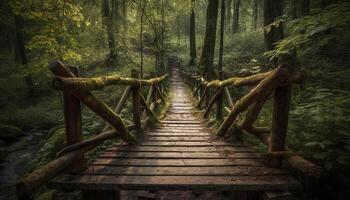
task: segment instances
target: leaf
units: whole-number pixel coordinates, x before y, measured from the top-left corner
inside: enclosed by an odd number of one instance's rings
[[[318,142],[310,142],[308,143],[307,143],[303,146],[307,147],[310,147],[314,146],[318,144]]]

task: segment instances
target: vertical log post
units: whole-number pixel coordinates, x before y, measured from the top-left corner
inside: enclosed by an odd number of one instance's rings
[[[223,92],[221,92],[216,102],[217,109],[216,114],[216,119],[217,121],[221,121],[223,118]],[[223,80],[223,71],[219,71],[219,80]],[[220,88],[216,91],[220,91],[221,90]]]
[[[133,114],[133,118],[134,124],[136,129],[140,130],[141,128],[141,120],[140,103],[140,86],[133,86],[132,89],[132,100]],[[137,70],[133,69],[132,71],[131,69],[131,77],[134,78],[138,78],[139,74]]]
[[[154,84],[150,87],[153,87],[152,102],[156,102],[158,98],[157,91],[156,92],[158,85],[156,84]],[[156,76],[156,72],[151,72],[151,78],[157,77]]]
[[[292,91],[292,86],[288,85],[289,86],[283,86],[279,87],[275,90],[274,97],[273,113],[272,122],[271,135],[269,148],[269,152],[278,152],[285,151],[286,139],[287,135],[288,121],[290,102]],[[292,57],[288,56],[280,57],[278,62],[279,66],[287,68],[290,72],[294,71],[295,64]],[[282,164],[282,158],[272,158],[269,162],[270,165],[274,167],[280,167]]]
[[[68,92],[64,91],[63,93],[65,126],[66,134],[66,139],[67,145],[71,145],[82,140],[82,126],[81,109],[80,100]],[[82,154],[70,165],[72,166],[68,168],[71,173],[76,173],[80,172],[83,168],[84,164],[84,155]],[[66,69],[69,70],[77,77],[79,76],[79,71],[77,67],[70,67]]]

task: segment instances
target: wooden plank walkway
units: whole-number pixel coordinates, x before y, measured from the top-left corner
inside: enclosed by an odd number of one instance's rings
[[[174,94],[171,106],[168,111],[167,117],[163,119],[161,128],[147,132],[141,142],[133,146],[129,146],[121,144],[115,144],[104,152],[92,163],[88,167],[81,175],[63,175],[56,178],[50,183],[50,187],[58,189],[101,190],[220,190],[253,191],[276,190],[292,190],[300,188],[300,184],[284,170],[272,168],[265,166],[258,153],[240,143],[225,142],[213,136],[212,132],[199,117],[193,114],[196,110],[191,103],[186,87],[179,76],[177,70],[174,70],[171,79],[171,86]]]

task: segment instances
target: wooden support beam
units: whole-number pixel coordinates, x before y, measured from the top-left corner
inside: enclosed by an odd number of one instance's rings
[[[159,89],[159,85],[158,84],[154,87],[157,87],[155,89],[162,101],[165,106],[166,102],[165,98],[162,93],[161,93]]]
[[[66,131],[66,141],[67,145],[71,145],[82,140],[82,126],[81,111],[81,107],[79,99],[67,92],[63,92],[64,106],[65,129]],[[81,171],[84,165],[84,156],[82,153],[70,166],[69,171],[73,173],[76,173]],[[71,67],[70,71],[77,77],[79,76],[78,68],[75,68]]]
[[[131,92],[132,87],[131,86],[127,86],[122,95],[122,96],[119,101],[115,109],[115,113],[120,114],[120,113],[125,106],[125,104]],[[107,131],[110,126],[110,125],[111,124],[107,123],[103,130],[103,131]]]
[[[231,95],[229,91],[228,87],[224,87],[225,93],[225,95],[229,104],[230,108],[233,108],[234,105],[233,102]]]
[[[222,121],[223,117],[223,90],[220,88],[216,90],[219,92],[216,102],[216,120],[218,121]],[[223,80],[223,71],[219,71],[218,73],[219,77],[219,80]],[[215,98],[215,95],[214,96]]]
[[[83,195],[83,199],[86,200],[95,200],[99,199],[104,200],[120,200],[120,192],[117,190],[84,190],[82,191]]]
[[[114,129],[118,131],[118,133],[120,133],[123,140],[130,143],[134,143],[136,140],[135,136],[130,133],[129,132],[126,127],[126,126],[120,116],[114,112],[113,111],[110,107],[90,93],[91,92],[82,92],[74,90],[70,90],[68,91],[72,94],[98,115],[112,125]],[[62,63],[58,62],[53,62],[49,67],[50,70],[57,76],[74,78],[75,77]]]
[[[223,92],[223,88],[220,88],[215,94],[210,101],[204,113],[204,118],[207,118],[208,117],[211,110],[211,109],[218,99],[222,94]]]
[[[160,123],[159,119],[156,117],[154,113],[147,104],[143,96],[140,94],[140,101],[141,105],[145,108],[145,111],[148,115],[149,116],[154,120],[159,123]]]
[[[132,103],[133,117],[133,121],[136,129],[139,130],[141,129],[141,120],[140,103],[140,85],[136,86],[132,86]],[[137,79],[139,75],[138,71],[136,70],[131,70],[131,77]]]
[[[196,103],[196,108],[200,108],[201,106],[201,105],[205,99],[208,92],[208,87],[204,86],[205,88],[197,104]]]

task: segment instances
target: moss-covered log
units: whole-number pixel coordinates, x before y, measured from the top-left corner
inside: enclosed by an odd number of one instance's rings
[[[288,157],[287,161],[290,166],[295,169],[307,175],[315,177],[320,177],[321,175],[321,167],[312,163],[309,161],[299,156],[295,155],[292,155]]]
[[[16,184],[16,194],[18,198],[18,199],[23,200],[32,199],[33,192],[34,192],[49,181],[58,174],[62,172],[65,169],[70,166],[70,164],[76,160],[78,158],[84,153],[85,149],[82,150],[70,152],[65,155],[50,162],[46,165],[36,170],[21,180]]]
[[[76,78],[70,77],[68,78],[59,76],[55,77],[52,83],[54,89],[63,90],[89,91],[101,89],[109,85],[124,85],[137,86],[141,87],[144,86],[148,86],[159,83],[164,80],[165,80],[168,75],[167,74],[160,77],[147,80],[134,78],[125,78],[118,75],[106,76],[95,78]]]
[[[257,84],[261,81],[266,78],[273,73],[276,69],[271,71],[257,74],[246,77],[233,77],[222,81],[218,80],[214,80],[210,82],[206,83],[208,87],[220,87],[218,88],[229,86],[252,86]],[[288,85],[301,82],[303,80],[304,76],[303,72],[297,72],[293,74],[284,82],[283,85]]]
[[[289,73],[288,69],[285,67],[278,67],[276,70],[263,80],[247,94],[237,101],[231,111],[231,112],[221,125],[217,132],[218,135],[224,135],[230,126],[236,119],[239,113],[244,111],[251,105],[256,101],[263,99],[270,95],[273,90],[277,88],[280,84],[287,80]]]

